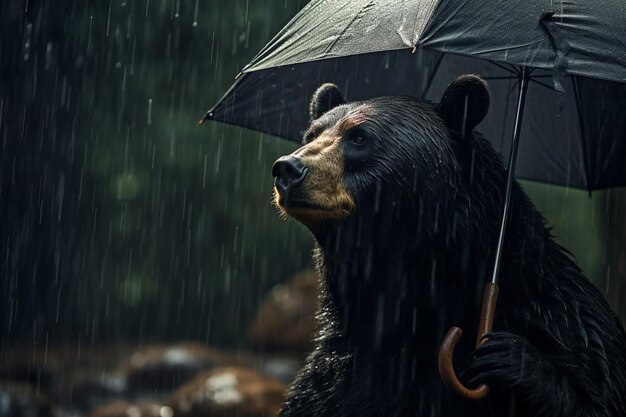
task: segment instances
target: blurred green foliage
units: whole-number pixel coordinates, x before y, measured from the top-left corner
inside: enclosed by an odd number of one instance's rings
[[[3,4],[6,32],[28,43],[28,56],[24,55],[25,42],[3,43],[3,73],[30,89],[1,89],[6,103],[32,107],[28,114],[15,114],[22,124],[53,109],[55,113],[46,127],[29,134],[43,137],[45,148],[17,143],[8,150],[17,155],[21,183],[7,182],[6,186],[15,195],[45,180],[53,182],[50,195],[41,199],[43,230],[24,233],[17,227],[8,230],[7,249],[15,260],[7,272],[7,323],[2,323],[11,340],[25,339],[151,339],[196,338],[220,345],[239,342],[265,291],[308,265],[311,242],[303,226],[280,219],[271,205],[271,165],[276,158],[295,149],[293,145],[253,132],[217,124],[197,125],[198,118],[228,89],[238,71],[302,6],[297,0],[275,1],[183,2],[176,0],[112,0],[100,2],[33,1],[28,4]],[[38,222],[27,201],[11,201],[8,216],[16,224]],[[39,301],[28,301],[31,290],[19,276],[34,273]],[[38,258],[41,266],[32,271],[34,242],[44,239]],[[14,171],[12,154],[2,164],[4,180]],[[20,156],[38,154],[51,169]],[[62,278],[51,280],[55,264],[70,265],[57,273]],[[12,242],[15,235],[23,237],[18,249]],[[58,207],[57,222],[52,212]]]
[[[75,28],[85,28],[89,18],[93,48],[87,55],[94,69],[85,88],[93,89],[92,117],[81,130],[85,150],[84,175],[100,196],[91,232],[81,235],[80,253],[76,258],[75,273],[94,286],[78,292],[78,317],[98,318],[101,333],[159,339],[193,337],[219,344],[231,344],[241,340],[246,326],[266,290],[307,265],[311,243],[301,226],[280,220],[270,205],[271,164],[279,156],[294,149],[289,144],[251,132],[217,124],[197,125],[198,118],[224,93],[240,69],[300,7],[299,2],[239,1],[217,4],[152,0],[148,2],[114,2],[85,6],[83,15],[77,14]]]
[[[590,280],[600,289],[622,321],[626,326],[626,188],[622,187],[613,189],[596,191],[591,194],[586,191],[553,186],[533,182],[521,181],[524,187],[535,203],[543,213],[557,240],[571,252]]]
[[[599,284],[602,280],[602,275],[605,270],[603,265],[604,235],[605,225],[603,219],[599,214],[602,210],[602,190],[590,196],[587,191],[557,187],[539,183],[523,181],[522,185],[546,218],[548,225],[559,242],[573,253],[580,266],[587,274],[594,283]]]

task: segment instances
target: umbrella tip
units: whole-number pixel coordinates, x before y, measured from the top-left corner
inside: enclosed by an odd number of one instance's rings
[[[414,54],[415,54],[416,50],[416,46],[413,46],[411,53]]]
[[[207,119],[211,118],[213,115],[213,113],[209,111],[198,121],[198,125],[203,125]]]
[[[235,77],[235,80],[237,80],[241,77],[242,73],[243,72],[239,72]]]

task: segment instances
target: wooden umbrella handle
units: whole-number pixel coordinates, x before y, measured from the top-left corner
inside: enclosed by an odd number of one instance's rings
[[[482,384],[475,389],[470,389],[464,386],[458,379],[454,370],[453,361],[453,354],[456,345],[462,335],[462,330],[457,327],[452,327],[445,336],[442,342],[439,353],[438,364],[440,376],[444,386],[450,390],[457,393],[466,398],[472,400],[479,400],[485,398],[489,392],[489,385]],[[499,289],[498,285],[493,283],[489,283],[485,285],[480,321],[477,336],[476,347],[485,341],[484,336],[492,331],[495,312]]]

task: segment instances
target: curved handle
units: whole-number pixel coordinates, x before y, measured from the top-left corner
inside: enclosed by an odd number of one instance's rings
[[[462,330],[457,327],[452,327],[443,339],[439,352],[438,365],[440,376],[443,383],[449,390],[453,391],[470,400],[479,400],[485,398],[489,392],[489,386],[485,384],[481,384],[477,389],[470,389],[464,386],[458,379],[454,370],[453,361],[453,355],[455,347],[462,335]],[[485,288],[477,338],[476,345],[477,346],[484,342],[484,336],[492,331],[496,305],[499,291],[498,285],[493,283],[488,283]]]
[[[462,334],[462,330],[457,327],[452,327],[448,332],[444,338],[439,351],[438,364],[440,376],[443,383],[446,388],[457,393],[466,398],[472,400],[479,400],[485,398],[489,392],[489,387],[485,384],[481,384],[477,389],[470,389],[465,387],[458,379],[455,373],[453,365],[453,353],[456,345]]]

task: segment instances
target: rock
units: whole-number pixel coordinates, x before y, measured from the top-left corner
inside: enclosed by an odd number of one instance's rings
[[[287,386],[281,382],[245,368],[228,367],[211,370],[200,374],[176,391],[167,403],[172,407],[175,417],[233,417],[237,416],[256,417],[275,417],[280,409],[285,397]]]
[[[29,384],[8,382],[0,382],[0,417],[48,417],[52,416],[51,404],[48,398],[30,385]]]
[[[298,358],[285,356],[273,356],[269,357],[261,357],[253,366],[264,374],[279,380],[284,383],[289,384],[293,381],[297,373],[302,368],[302,362]]]
[[[27,346],[19,346],[3,351],[0,355],[0,380],[18,382],[31,385],[46,391],[53,385],[59,366],[54,357],[48,357],[43,349],[36,351],[31,347]]]
[[[67,409],[82,413],[99,406],[127,396],[125,374],[118,371],[120,364],[127,361],[133,351],[129,346],[122,344],[112,344],[108,345],[93,345],[83,346],[69,345],[52,347],[49,351],[49,357],[53,357],[59,365],[58,376],[54,388],[51,392],[57,402]]]
[[[312,271],[305,271],[295,275],[288,284],[276,286],[261,306],[257,315],[250,328],[249,334],[250,342],[254,347],[265,350],[293,351],[298,352],[309,352],[313,347],[312,341],[316,327],[315,315],[317,308],[318,298],[320,287],[319,275]]]
[[[66,407],[70,407],[74,409],[87,410],[110,402],[118,398],[122,398],[127,395],[126,388],[126,383],[124,378],[114,374],[103,372],[99,375],[87,374],[77,371],[72,374],[61,392],[60,398]]]
[[[89,413],[89,417],[173,417],[173,411],[169,406],[165,406],[148,403],[129,403],[125,401],[118,401],[105,405],[98,408]]]
[[[150,391],[154,390],[169,391],[174,389],[201,371],[215,367],[235,364],[239,361],[235,356],[227,354],[194,342],[189,342],[173,345],[156,345],[148,346],[133,353],[130,359],[130,364],[126,372],[126,385],[130,391]]]
[[[56,402],[67,403],[71,406],[79,406],[89,400],[89,396],[97,391],[99,397],[114,395],[118,395],[123,387],[123,381],[113,373],[123,358],[128,358],[132,350],[122,345],[90,346],[82,346],[70,343],[46,347],[13,345],[0,353],[0,379],[29,384]]]

